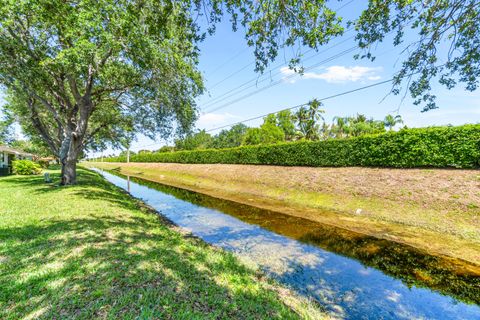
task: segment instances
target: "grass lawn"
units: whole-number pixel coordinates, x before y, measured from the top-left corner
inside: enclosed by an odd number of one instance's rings
[[[320,317],[318,310],[266,280],[254,271],[243,266],[233,255],[211,247],[199,240],[185,235],[115,187],[107,183],[98,174],[79,169],[79,184],[71,187],[58,187],[44,183],[42,176],[12,176],[0,178],[0,189],[2,193],[0,200],[0,319],[74,318],[147,319],[153,318],[172,319],[291,319]],[[58,179],[58,171],[52,171],[54,179]]]

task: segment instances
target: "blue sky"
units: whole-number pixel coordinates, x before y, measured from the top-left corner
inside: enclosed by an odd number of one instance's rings
[[[220,24],[215,35],[208,37],[201,45],[201,55],[199,68],[203,72],[207,92],[197,100],[201,111],[197,127],[208,130],[304,103],[314,98],[318,99],[381,81],[389,79],[402,63],[400,53],[403,47],[393,48],[391,38],[378,46],[374,52],[377,58],[374,62],[366,60],[356,60],[352,57],[358,50],[345,55],[322,64],[322,62],[354,46],[355,42],[351,39],[353,32],[348,33],[315,52],[307,52],[304,57],[303,67],[310,68],[303,77],[290,75],[290,71],[286,67],[292,52],[291,48],[281,51],[276,61],[271,64],[271,68],[262,75],[254,72],[254,58],[252,49],[247,46],[241,29],[236,33],[231,30],[230,22],[226,21]],[[438,109],[422,113],[420,106],[413,105],[411,97],[389,95],[390,85],[387,84],[329,100],[324,102],[325,118],[329,123],[334,116],[345,116],[360,113],[378,119],[383,119],[386,114],[399,112],[408,127],[419,127],[435,125],[478,123],[480,119],[480,92],[467,92],[460,86],[452,90],[448,90],[437,84],[433,84],[433,90],[437,96]],[[360,12],[362,3],[355,1],[344,7],[340,13],[349,19]],[[154,141],[140,137],[132,149],[155,149],[164,144],[163,142],[153,145]],[[234,103],[229,103],[235,100],[279,81],[281,83]],[[243,91],[235,95],[233,91],[226,97],[222,95],[254,79],[258,79],[238,89]],[[250,126],[260,125],[262,119],[245,123]],[[411,33],[407,37],[407,41],[415,39],[415,33]],[[223,107],[213,112],[217,107]]]
[[[318,99],[371,84],[391,78],[402,62],[400,54],[403,47],[393,48],[391,38],[378,46],[374,52],[377,57],[374,62],[354,59],[355,51],[333,59],[338,54],[354,46],[353,32],[349,32],[315,52],[302,49],[304,56],[303,66],[307,69],[304,76],[292,75],[286,66],[292,54],[292,49],[282,50],[277,59],[263,75],[254,72],[254,58],[252,49],[247,46],[243,30],[232,32],[230,22],[226,21],[218,25],[216,33],[200,44],[201,54],[199,68],[203,74],[207,91],[197,100],[201,111],[197,127],[208,130],[304,103],[314,98]],[[378,119],[383,119],[386,114],[399,112],[408,127],[418,127],[436,125],[474,123],[480,122],[480,91],[472,92],[466,91],[460,86],[450,91],[434,83],[433,90],[437,97],[438,109],[423,113],[420,106],[413,106],[411,97],[389,95],[390,83],[330,100],[324,102],[325,118],[328,123],[335,116],[345,116],[360,113]],[[138,141],[134,142],[131,150],[148,149],[155,150],[166,143],[163,141],[153,141],[144,137],[138,137]],[[359,13],[363,4],[359,1],[344,2],[345,6],[339,13],[350,19]],[[218,101],[222,95],[253,79],[257,80],[249,83],[239,89],[245,89],[240,93]],[[245,123],[250,126],[260,125],[260,120]],[[415,34],[411,33],[408,37],[407,42],[415,39]],[[234,103],[229,103],[245,95],[251,95]],[[268,85],[272,87],[253,94]],[[110,149],[105,153],[113,153]]]

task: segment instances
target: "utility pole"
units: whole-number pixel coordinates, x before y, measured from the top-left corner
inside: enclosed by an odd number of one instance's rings
[[[130,161],[130,146],[128,146],[127,151],[127,155],[126,162],[129,163]]]

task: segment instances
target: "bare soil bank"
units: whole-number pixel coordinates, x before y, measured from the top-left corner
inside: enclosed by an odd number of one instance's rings
[[[121,173],[188,189],[217,197],[240,202],[305,218],[382,238],[404,243],[439,254],[461,259],[480,265],[480,170],[400,169],[358,168],[322,168],[211,164],[207,165],[194,164],[142,163],[84,163],[84,165],[107,169],[119,169]]]

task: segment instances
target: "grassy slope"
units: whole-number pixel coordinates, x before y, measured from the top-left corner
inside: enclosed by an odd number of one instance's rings
[[[302,217],[395,241],[404,243],[436,253],[462,259],[478,265],[480,259],[480,205],[478,201],[480,194],[477,187],[480,176],[476,170],[413,170],[357,168],[319,168],[231,165],[197,165],[138,163],[85,163],[85,165],[92,165],[109,169],[119,168],[120,172],[163,183],[203,192],[210,195]],[[355,214],[357,208],[362,208],[362,214]]]
[[[138,318],[213,319],[224,318],[251,319],[276,318],[295,319],[300,317],[284,304],[285,300],[305,317],[316,317],[314,309],[306,310],[300,301],[284,294],[282,298],[278,292],[282,291],[261,279],[255,272],[243,266],[230,254],[213,248],[194,238],[187,237],[136,201],[106,182],[95,173],[80,169],[78,186],[62,188],[44,184],[41,177],[27,177],[13,176],[0,178],[1,197],[0,203],[0,319],[69,318]]]

